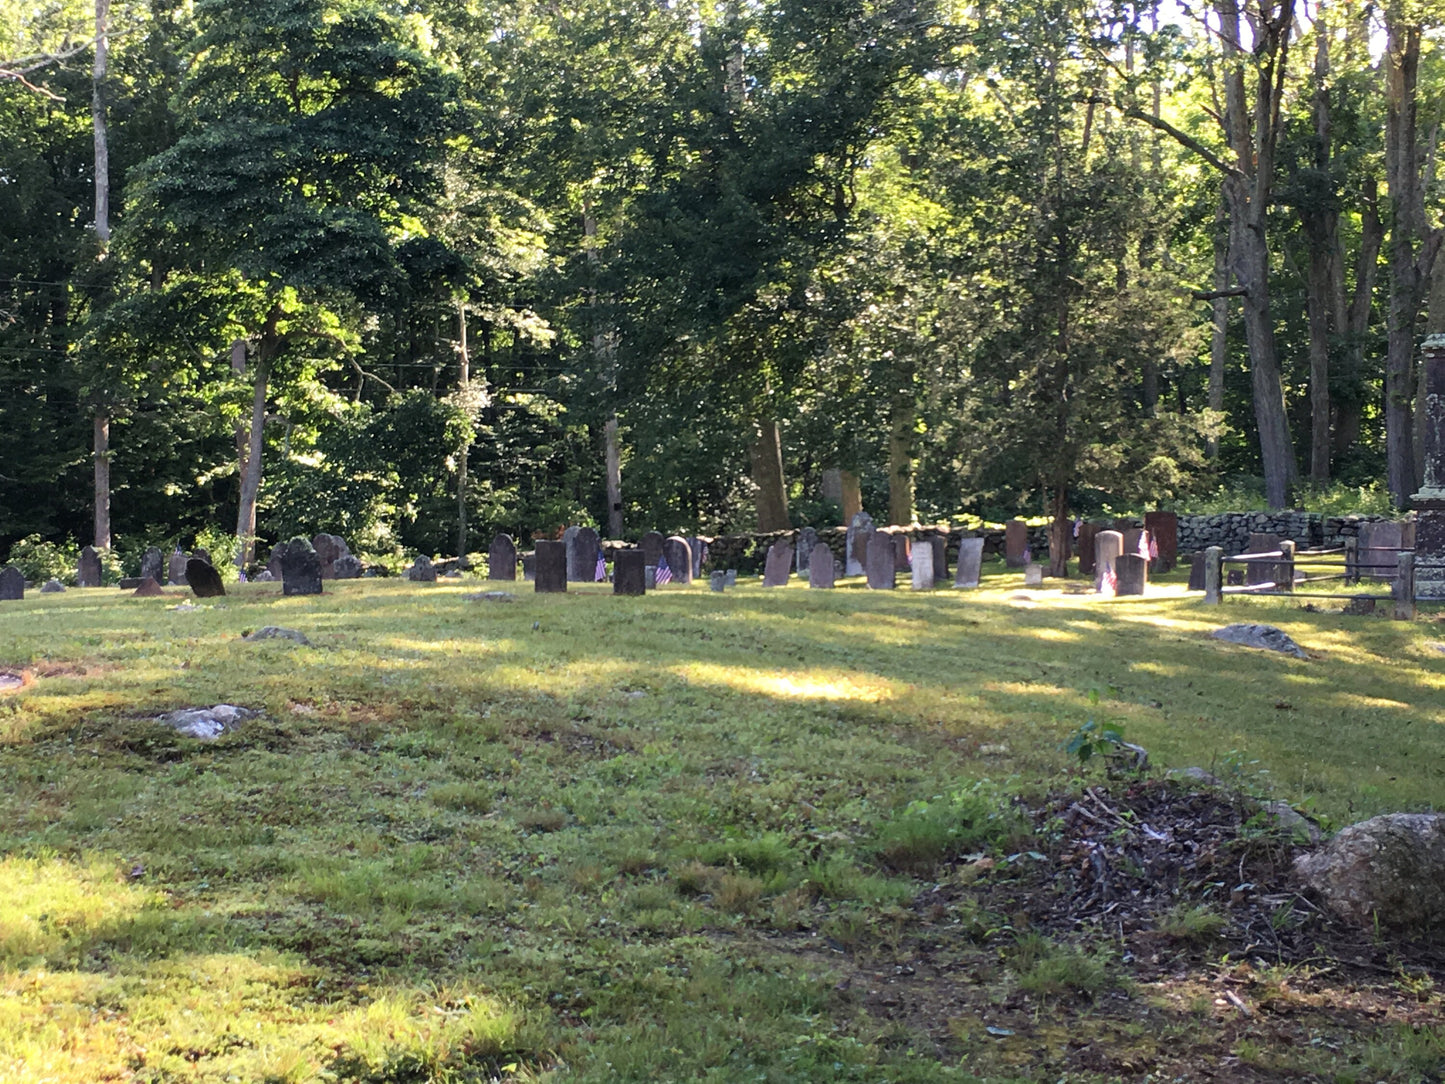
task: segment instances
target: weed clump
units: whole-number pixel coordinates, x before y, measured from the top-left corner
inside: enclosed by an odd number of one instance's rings
[[[1025,822],[1016,810],[994,794],[976,786],[925,801],[912,801],[900,815],[880,828],[873,844],[873,851],[885,866],[900,873],[927,874],[944,862],[969,853],[986,852],[1026,838],[1028,832]]]

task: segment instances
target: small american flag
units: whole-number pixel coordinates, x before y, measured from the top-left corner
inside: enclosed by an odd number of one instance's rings
[[[1160,555],[1157,540],[1151,535],[1149,539],[1148,555],[1151,560],[1158,560]]]
[[[1108,568],[1102,572],[1100,580],[1100,593],[1111,595],[1117,594],[1117,576],[1114,568]]]
[[[594,578],[595,582],[606,582],[606,573],[605,556],[603,550],[599,547],[598,551]]]
[[[1151,556],[1151,551],[1154,547],[1151,544],[1150,533],[1146,530],[1141,530],[1139,540],[1137,555],[1148,560]],[[1154,554],[1157,555],[1157,549]]]
[[[659,562],[656,568],[655,584],[660,586],[671,582],[673,577],[671,570],[664,555],[659,558]]]
[[[1032,563],[1033,557],[1032,559],[1031,547],[1026,546],[1022,555],[1023,562],[1026,564]]]
[[[1079,539],[1082,522],[1081,517],[1077,517],[1073,522],[1072,534],[1075,539]]]

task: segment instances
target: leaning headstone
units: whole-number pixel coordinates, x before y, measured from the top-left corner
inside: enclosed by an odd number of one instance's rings
[[[139,577],[142,581],[148,578],[155,580],[158,585],[165,575],[165,556],[158,547],[150,547],[144,553],[141,560]]]
[[[726,586],[726,572],[722,570],[716,570],[711,572],[709,581],[711,591],[718,593],[724,593]]]
[[[218,573],[209,563],[197,558],[192,558],[187,562],[186,573],[187,582],[196,596],[202,598],[225,596],[225,588]]]
[[[832,589],[835,583],[835,565],[831,549],[825,544],[820,542],[815,545],[809,564],[809,588]]]
[[[1148,579],[1149,561],[1146,557],[1133,553],[1124,553],[1117,558],[1116,567],[1117,586],[1116,593],[1121,596],[1145,595]]]
[[[567,589],[567,547],[565,542],[557,541],[539,540],[536,544],[536,575],[534,589],[536,593],[565,593]]]
[[[977,536],[960,539],[958,558],[954,583],[954,587],[975,588],[979,586],[981,574],[981,564],[985,539]]]
[[[25,582],[23,574],[15,566],[7,566],[0,574],[0,601],[7,601],[24,600]]]
[[[515,542],[510,536],[504,533],[499,533],[493,539],[488,552],[488,578],[492,580],[516,580],[517,554]]]
[[[911,539],[903,534],[893,534],[892,539],[895,567],[896,572],[908,572],[912,566],[912,546]]]
[[[793,563],[793,545],[789,542],[779,540],[771,546],[766,557],[763,587],[781,587],[786,585],[791,578]]]
[[[419,554],[405,575],[407,579],[413,582],[436,582],[437,576],[436,569],[430,558],[423,554]]]
[[[581,527],[573,530],[570,539],[565,539],[567,546],[567,575],[569,582],[594,582],[596,578],[596,563],[600,542],[597,532],[592,527]]]
[[[168,583],[173,586],[185,586],[186,582],[185,575],[185,568],[188,558],[178,547],[170,556],[168,560],[167,579]]]
[[[1202,550],[1191,555],[1191,560],[1188,587],[1188,591],[1201,591],[1205,589],[1206,554]]]
[[[347,543],[339,536],[322,532],[314,536],[311,541],[312,546],[317,555],[321,565],[321,574],[323,579],[334,579],[334,565],[339,558],[350,553]]]
[[[650,531],[643,534],[639,542],[639,547],[644,552],[646,565],[655,566],[659,564],[664,551],[665,538],[660,532]]]
[[[868,538],[866,556],[867,586],[871,589],[894,589],[896,572],[895,555],[890,536],[887,532],[875,529]]]
[[[796,546],[796,570],[800,577],[809,574],[812,554],[818,542],[818,538],[816,530],[810,526],[802,528],[799,534]]]
[[[645,552],[639,548],[632,548],[615,551],[613,558],[613,595],[638,596],[645,594],[646,585],[645,572]]]
[[[847,529],[845,540],[845,576],[865,575],[866,552],[874,527],[871,517],[865,512],[859,512],[853,518]]]
[[[1178,538],[1178,518],[1176,513],[1171,511],[1153,511],[1145,513],[1144,524],[1149,533],[1150,540],[1157,549],[1158,556],[1153,561],[1153,571],[1162,574],[1173,570],[1177,562]]]
[[[1088,521],[1084,521],[1079,524],[1077,540],[1077,547],[1079,558],[1079,571],[1081,575],[1087,576],[1094,574],[1095,564],[1095,537],[1099,528],[1096,524]]]
[[[99,555],[93,546],[88,545],[81,550],[77,568],[77,585],[81,587],[101,587],[101,565]]]
[[[1005,527],[1005,563],[1008,568],[1021,568],[1027,563],[1028,531],[1025,521],[1019,518],[1009,520]]]
[[[339,557],[332,565],[332,573],[331,578],[338,580],[360,578],[365,570],[361,560],[348,552]]]
[[[1043,566],[1036,562],[1031,562],[1024,567],[1024,588],[1040,588],[1043,584]]]
[[[144,577],[133,593],[134,597],[159,597],[166,594],[158,581],[151,577]]]
[[[911,578],[911,586],[914,591],[932,591],[936,585],[933,565],[934,547],[926,542],[915,548],[912,555]]]
[[[671,536],[664,540],[663,552],[672,575],[674,584],[681,585],[691,584],[693,577],[693,559],[691,548],[686,540],[679,536]]]
[[[64,585],[57,579],[51,578],[39,589],[41,593],[63,593],[66,589]]]
[[[1116,564],[1123,551],[1123,536],[1119,531],[1107,530],[1095,534],[1095,588],[1098,593],[1111,596],[1117,593],[1117,573]]]
[[[306,539],[297,537],[289,541],[282,552],[280,567],[283,584],[283,596],[322,594],[321,560],[313,546]]]
[[[932,535],[927,540],[933,551],[933,567],[935,586],[947,586],[949,574],[947,559],[947,540],[945,535]]]

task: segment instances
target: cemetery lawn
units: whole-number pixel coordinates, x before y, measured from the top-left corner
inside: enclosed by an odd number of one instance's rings
[[[319,597],[281,598],[278,585],[243,585],[224,600],[136,599],[106,588],[0,604],[0,669],[24,681],[0,699],[0,1082],[402,1081],[793,1081],[1430,1080],[1445,1070],[1445,976],[1437,950],[1326,924],[1288,880],[1294,839],[1256,815],[1248,796],[1283,800],[1334,827],[1378,813],[1445,806],[1445,648],[1437,613],[1410,624],[1243,599],[1213,609],[1183,595],[1107,602],[1047,591],[1019,597],[1020,576],[993,574],[978,593],[673,588],[629,600],[590,586],[562,595],[470,602],[488,583],[345,582]],[[1185,834],[1226,822],[1215,865],[1167,907],[1145,908],[1149,878],[1119,850],[1116,910],[1049,895],[1087,872],[1070,834],[1100,826],[1099,848],[1144,846],[1140,820]],[[1145,780],[1082,766],[1059,748],[1087,720],[1116,724],[1151,756]],[[227,702],[265,713],[212,743],[182,737],[151,720],[166,710]],[[1207,631],[1232,620],[1278,624],[1312,655],[1304,661],[1208,640]],[[1167,768],[1208,769],[1231,789],[1161,781]],[[241,638],[265,624],[300,629],[314,646]]]

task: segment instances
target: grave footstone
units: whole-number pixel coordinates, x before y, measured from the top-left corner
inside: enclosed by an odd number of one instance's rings
[[[220,597],[226,594],[220,575],[208,562],[194,557],[187,561],[186,572],[187,582],[196,596],[200,598]]]
[[[567,540],[567,574],[569,582],[595,582],[597,554],[600,548],[600,541],[597,532],[592,527],[580,527],[572,530],[571,538]]]
[[[1022,568],[1028,561],[1026,554],[1028,547],[1028,530],[1025,521],[1019,518],[1009,520],[1005,527],[1005,565],[1010,568]]]
[[[763,587],[781,587],[786,585],[791,578],[793,563],[793,547],[791,543],[779,540],[771,546],[766,557]]]
[[[101,565],[99,555],[93,546],[88,545],[81,550],[77,568],[77,585],[81,587],[101,587]]]
[[[615,551],[613,561],[613,595],[638,596],[645,594],[646,587],[645,568],[645,552],[638,547]]]
[[[492,580],[502,580],[515,581],[517,573],[517,554],[515,542],[510,535],[500,533],[494,536],[488,551],[488,578]]]
[[[960,540],[954,586],[964,588],[978,588],[980,581],[982,559],[985,539],[980,537],[967,537]]]
[[[155,580],[158,584],[165,575],[165,556],[158,547],[150,547],[145,550],[140,563],[139,577],[142,581],[148,578]]]
[[[835,565],[831,549],[822,542],[815,544],[809,564],[809,588],[832,589],[835,583]]]
[[[436,567],[427,555],[419,554],[406,574],[406,579],[413,582],[428,582],[435,583],[437,579]]]
[[[678,536],[671,536],[664,540],[663,551],[673,578],[672,583],[679,585],[686,585],[692,582],[693,562],[691,548],[685,538]]]
[[[350,553],[347,543],[339,536],[323,532],[312,537],[311,544],[320,562],[322,579],[334,579],[334,565],[339,558]]]
[[[912,541],[907,535],[894,533],[892,537],[895,567],[896,572],[908,572],[912,565]]]
[[[935,586],[946,586],[949,579],[949,572],[947,558],[947,537],[942,535],[932,535],[927,540],[933,551],[933,567]]]
[[[891,541],[891,537],[887,532],[875,529],[867,539],[866,562],[867,586],[871,589],[881,589],[890,590],[895,588],[896,567],[894,550]]]
[[[1024,567],[1024,588],[1040,588],[1043,584],[1043,566],[1036,562],[1031,562]]]
[[[663,555],[665,538],[660,532],[650,531],[643,534],[639,542],[639,546],[644,553],[646,565],[658,566]]]
[[[535,544],[536,567],[534,589],[536,593],[565,593],[567,589],[567,546],[565,542],[559,541],[540,540]]]
[[[322,594],[321,560],[314,548],[306,539],[297,537],[286,543],[279,562],[284,596]]]
[[[1149,560],[1145,557],[1132,553],[1123,553],[1117,560],[1116,566],[1117,586],[1117,594],[1121,596],[1145,595],[1148,580]]]
[[[911,575],[911,586],[913,591],[932,591],[936,585],[933,562],[934,558],[934,546],[925,542],[914,549],[912,556]]]
[[[1080,574],[1084,576],[1093,575],[1095,567],[1095,539],[1098,528],[1097,524],[1088,521],[1080,522],[1077,543]]]
[[[810,526],[802,528],[799,534],[796,546],[796,570],[800,577],[808,575],[810,570],[812,553],[818,542],[818,538],[816,530]]]
[[[25,589],[25,579],[19,569],[13,566],[7,566],[0,574],[0,601],[14,601],[23,600]]]
[[[157,580],[149,576],[142,579],[140,583],[133,592],[134,597],[158,597],[163,596],[165,592]]]
[[[1123,537],[1120,532],[1111,530],[1098,531],[1095,536],[1095,591],[1101,594],[1111,596],[1117,593],[1117,562],[1123,551]]]
[[[860,511],[853,518],[848,527],[845,537],[845,576],[865,575],[867,547],[874,528],[873,519],[865,512]]]
[[[1158,556],[1153,562],[1153,571],[1162,574],[1173,570],[1177,562],[1178,540],[1178,518],[1176,513],[1171,511],[1152,511],[1145,514],[1145,527],[1153,544],[1157,547]]]

